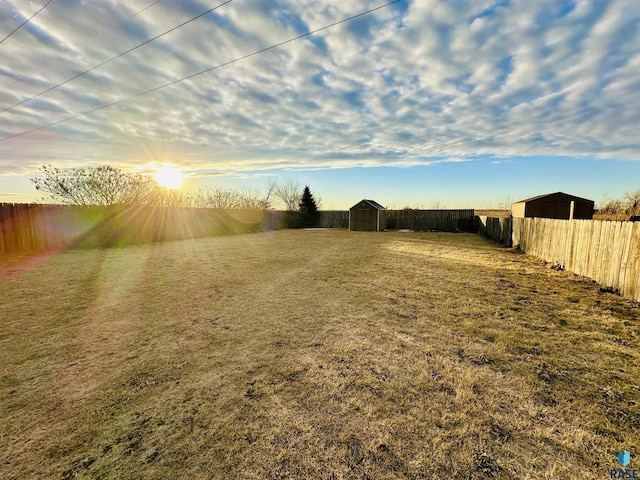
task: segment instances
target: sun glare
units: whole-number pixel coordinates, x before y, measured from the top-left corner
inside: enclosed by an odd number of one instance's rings
[[[179,188],[182,184],[184,179],[184,175],[178,170],[167,166],[163,166],[157,170],[154,176],[159,185],[163,187],[171,189],[175,189]]]

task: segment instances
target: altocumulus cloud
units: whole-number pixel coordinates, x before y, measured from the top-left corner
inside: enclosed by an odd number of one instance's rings
[[[636,0],[499,0],[406,0],[368,15],[180,83],[58,125],[0,143],[0,174],[31,172],[45,160],[62,166],[110,163],[129,166],[148,162],[151,143],[170,145],[195,172],[272,168],[343,167],[358,165],[406,165],[472,159],[480,155],[500,157],[546,155],[567,155],[640,160],[640,10]],[[48,93],[0,114],[0,139],[49,124],[193,74],[380,5],[383,1],[237,0]],[[0,45],[0,111],[121,53],[217,5],[209,1],[173,0],[100,1],[58,0]],[[3,38],[43,4],[0,0],[0,38]]]

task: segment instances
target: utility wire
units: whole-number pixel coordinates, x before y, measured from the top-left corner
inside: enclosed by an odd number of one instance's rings
[[[140,10],[134,14],[131,18],[135,17],[141,13],[152,7],[157,4],[160,3],[161,0],[157,0]]]
[[[404,0],[395,0],[332,23],[319,28],[272,45],[223,63],[213,66],[201,71],[136,94],[121,99],[95,108],[84,112],[79,113],[58,121],[54,122],[26,131],[8,136],[0,139],[0,142],[2,142],[34,132],[52,127],[76,118],[87,115],[128,101],[159,90],[182,82],[198,76],[230,65],[260,54],[280,47],[300,39],[369,14],[397,3]]]
[[[133,14],[128,18],[133,18],[137,16],[145,11],[161,2],[163,0],[156,0],[150,4]],[[19,78],[17,78],[2,88],[7,89],[13,85],[26,79],[30,75],[26,74]],[[89,40],[92,41],[99,37],[103,35],[105,31],[103,29]],[[43,69],[52,63],[52,59],[39,66]]]
[[[80,77],[125,55],[170,33],[194,21],[199,18],[204,16],[231,2],[233,0],[227,0],[222,3],[164,32],[148,40],[97,65],[53,86],[37,94],[23,100],[15,104],[0,110],[0,114],[7,112],[27,102],[47,93]]]
[[[4,38],[0,41],[0,45],[20,29],[26,24],[43,10],[50,4],[56,0],[49,0],[48,2],[37,11],[30,17],[24,21]]]

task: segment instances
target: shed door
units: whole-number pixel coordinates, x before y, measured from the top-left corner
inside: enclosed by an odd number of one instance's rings
[[[371,212],[369,210],[361,209],[356,209],[352,211],[352,230],[362,231],[365,230],[371,230],[371,226],[369,224],[369,217],[371,216]]]
[[[351,229],[353,230],[376,231],[377,227],[377,212],[370,210],[358,209],[353,211],[353,215],[351,219]]]

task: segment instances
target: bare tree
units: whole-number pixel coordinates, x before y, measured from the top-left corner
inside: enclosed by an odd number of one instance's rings
[[[219,188],[201,188],[197,194],[197,206],[205,208],[210,208],[229,209],[240,208],[240,199],[239,193],[231,189]]]
[[[268,182],[266,192],[257,188],[249,186],[237,191],[232,189],[222,188],[201,188],[196,195],[194,200],[194,204],[200,207],[226,209],[260,209],[262,210],[270,208],[275,186],[274,182]]]
[[[43,165],[40,169],[40,176],[31,179],[36,189],[45,195],[42,199],[64,204],[81,205],[148,204],[152,202],[160,187],[152,178],[136,173],[132,173],[109,166],[103,166],[95,168],[63,170],[49,165]]]
[[[277,181],[273,178],[267,178],[265,184],[265,190],[263,196],[263,200],[265,207],[263,208],[267,209],[271,208],[273,203],[274,198],[276,195]]]
[[[296,180],[289,178],[289,179],[281,181],[275,183],[273,191],[274,195],[283,203],[287,211],[294,211],[298,209],[302,196],[302,185]]]
[[[629,215],[640,215],[640,188],[634,192],[627,192],[624,197],[624,205],[628,210]]]
[[[244,188],[239,192],[240,204],[239,208],[250,209],[265,209],[269,208],[269,203],[268,196],[265,197],[264,193],[258,189],[250,186]]]
[[[182,207],[186,208],[198,206],[198,199],[196,194],[189,193],[174,189],[158,187],[149,203],[150,205],[172,207]]]
[[[512,196],[508,196],[498,203],[497,208],[498,209],[507,210],[511,210],[512,206],[514,202]]]
[[[619,200],[610,200],[602,206],[601,210],[607,213],[617,214],[621,214],[626,213],[626,209],[627,207],[623,201]]]
[[[600,202],[596,213],[599,219],[614,220],[628,220],[630,216],[640,215],[640,189],[633,192],[627,192],[622,199],[605,199],[601,204]]]

